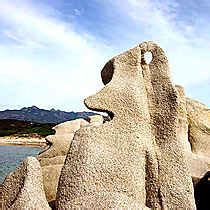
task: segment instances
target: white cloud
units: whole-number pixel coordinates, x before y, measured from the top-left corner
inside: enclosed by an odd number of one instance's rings
[[[18,103],[25,103],[25,105],[40,104],[45,107],[54,106],[61,109],[70,109],[79,110],[83,107],[83,98],[95,92],[95,89],[100,87],[100,70],[107,58],[106,51],[107,47],[99,43],[86,33],[79,33],[74,30],[73,25],[45,14],[43,10],[36,10],[34,5],[27,5],[22,3],[18,5],[14,3],[6,1],[0,1],[0,8],[1,11],[0,18],[6,22],[7,28],[3,30],[4,35],[13,42],[0,47],[0,67],[1,80],[6,80],[7,84],[4,83],[4,87],[9,88],[11,85],[16,92],[18,87],[17,100],[8,97],[6,104],[9,103],[14,106],[18,106]]]

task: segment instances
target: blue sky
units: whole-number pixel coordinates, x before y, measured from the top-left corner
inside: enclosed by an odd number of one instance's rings
[[[84,110],[83,99],[99,90],[102,86],[100,72],[106,61],[115,55],[132,47],[143,41],[152,40],[158,43],[166,52],[169,60],[174,83],[184,86],[188,97],[192,97],[210,105],[210,95],[207,91],[210,87],[210,4],[208,0],[197,1],[193,0],[184,1],[178,0],[83,0],[0,0],[0,96],[0,110],[18,108],[34,105],[44,108],[54,108],[69,111],[73,110],[77,111]]]

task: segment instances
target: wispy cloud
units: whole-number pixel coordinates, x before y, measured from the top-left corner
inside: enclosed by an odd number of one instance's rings
[[[21,97],[20,104],[25,103],[27,105],[38,103],[44,106],[56,106],[64,109],[81,109],[83,98],[93,92],[100,84],[100,73],[101,66],[105,61],[107,47],[94,39],[86,33],[79,33],[75,31],[72,23],[68,23],[57,18],[52,13],[47,15],[43,12],[43,8],[37,11],[34,5],[21,4],[17,5],[8,1],[0,2],[0,10],[3,11],[0,16],[7,24],[7,28],[2,31],[4,36],[15,42],[10,42],[0,47],[0,66],[1,80],[8,80],[8,86],[14,87],[14,92],[19,89],[16,99],[8,97],[9,103],[17,106],[18,101]],[[21,85],[16,83],[16,81],[21,81]],[[36,98],[30,97],[35,94]]]

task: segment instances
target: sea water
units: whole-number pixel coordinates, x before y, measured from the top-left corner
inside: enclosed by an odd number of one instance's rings
[[[18,165],[27,157],[30,156],[35,156],[43,149],[41,148],[32,147],[24,146],[0,146],[0,184],[2,183],[7,174],[15,170]]]

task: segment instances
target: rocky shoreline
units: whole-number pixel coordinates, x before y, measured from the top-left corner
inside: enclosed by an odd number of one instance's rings
[[[26,137],[18,137],[9,136],[5,137],[0,137],[0,146],[10,146],[8,145],[15,146],[22,146],[39,147],[43,147],[47,145],[47,140],[46,142],[45,138],[36,138],[32,137],[34,138]]]

